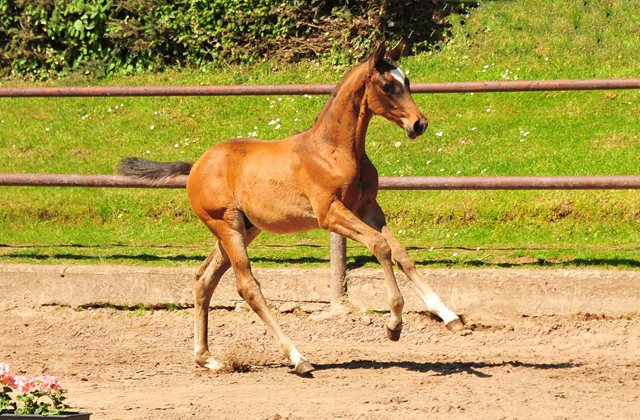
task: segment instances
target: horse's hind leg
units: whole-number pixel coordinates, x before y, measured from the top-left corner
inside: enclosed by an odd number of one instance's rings
[[[195,311],[194,344],[195,361],[199,366],[206,367],[212,370],[217,370],[223,365],[211,357],[208,346],[208,313],[210,301],[214,291],[224,273],[232,266],[229,257],[221,243],[219,241],[209,255],[196,271],[195,276]],[[247,242],[251,242],[261,231],[256,228],[250,228],[247,232]]]
[[[220,223],[215,231],[227,252],[236,275],[238,292],[254,311],[262,320],[267,328],[275,338],[281,351],[294,365],[297,373],[304,374],[313,371],[314,367],[298,352],[290,338],[286,335],[269,310],[266,300],[261,291],[259,284],[252,273],[244,239],[241,232],[228,225],[224,226]]]
[[[195,272],[195,312],[194,345],[195,361],[200,366],[215,370],[219,369],[222,365],[211,357],[208,347],[208,314],[209,306],[212,295],[222,276],[231,266],[228,256],[222,247],[218,242],[210,254]]]

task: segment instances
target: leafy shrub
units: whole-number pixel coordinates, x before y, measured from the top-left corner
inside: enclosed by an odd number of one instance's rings
[[[349,64],[360,59],[384,39],[395,40],[404,37],[408,42],[409,51],[424,51],[447,40],[449,27],[447,16],[467,10],[464,5],[452,5],[440,0],[425,1],[415,0],[392,1],[388,0],[176,0],[0,0],[0,71],[5,75],[39,78],[60,76],[70,72],[79,72],[100,77],[115,72],[124,74],[173,66],[213,64],[219,66],[231,63],[248,63],[273,59],[289,61],[304,59],[327,60],[332,64]]]

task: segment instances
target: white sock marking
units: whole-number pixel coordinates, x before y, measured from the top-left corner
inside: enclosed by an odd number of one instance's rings
[[[398,67],[390,71],[391,75],[402,84],[404,85],[405,81],[405,76],[401,69]]]
[[[296,368],[301,359],[303,359],[302,355],[294,348],[291,352],[290,355],[290,359],[294,365]]]
[[[211,361],[205,365],[205,367],[213,371],[217,371],[221,369],[224,365],[214,360]]]
[[[437,295],[433,294],[422,295],[419,290],[418,290],[426,304],[428,310],[433,313],[440,317],[445,324],[455,320],[460,318],[447,308]]]

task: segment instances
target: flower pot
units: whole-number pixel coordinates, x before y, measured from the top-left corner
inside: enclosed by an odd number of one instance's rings
[[[0,414],[0,420],[10,419],[21,420],[28,420],[59,419],[82,420],[90,420],[90,415],[93,413],[77,412],[64,412],[59,415],[48,415],[48,416],[29,414],[19,415],[12,412],[7,412],[9,413]]]

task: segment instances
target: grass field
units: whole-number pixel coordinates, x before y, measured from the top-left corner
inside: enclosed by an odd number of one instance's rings
[[[410,141],[399,128],[379,118],[373,120],[368,133],[368,153],[382,175],[592,175],[639,174],[640,91],[608,91],[415,95],[416,101],[431,122],[426,135]],[[259,97],[0,99],[0,172],[89,173],[113,174],[120,159],[134,155],[154,160],[195,160],[211,145],[236,136],[255,136],[269,141],[312,126],[327,97],[314,95]],[[640,266],[639,248],[640,224],[639,191],[465,192],[388,192],[379,193],[390,225],[421,266],[587,266],[633,268]],[[534,4],[524,1],[484,2],[468,19],[454,23],[455,40],[440,51],[403,59],[401,65],[413,82],[639,77],[640,37],[640,3],[628,1],[552,1]],[[163,264],[198,264],[215,242],[191,211],[183,191],[0,187],[0,262]],[[208,69],[178,69],[123,78],[88,80],[80,77],[47,83],[51,86],[94,85],[173,85],[302,83],[336,83],[348,69],[301,63],[293,66],[273,63],[250,67],[234,67],[221,72]],[[327,264],[329,236],[324,231],[286,237],[262,234],[250,251],[255,265]],[[358,244],[349,243],[350,266],[375,264],[369,252]],[[4,79],[1,86],[35,86],[19,80]]]

